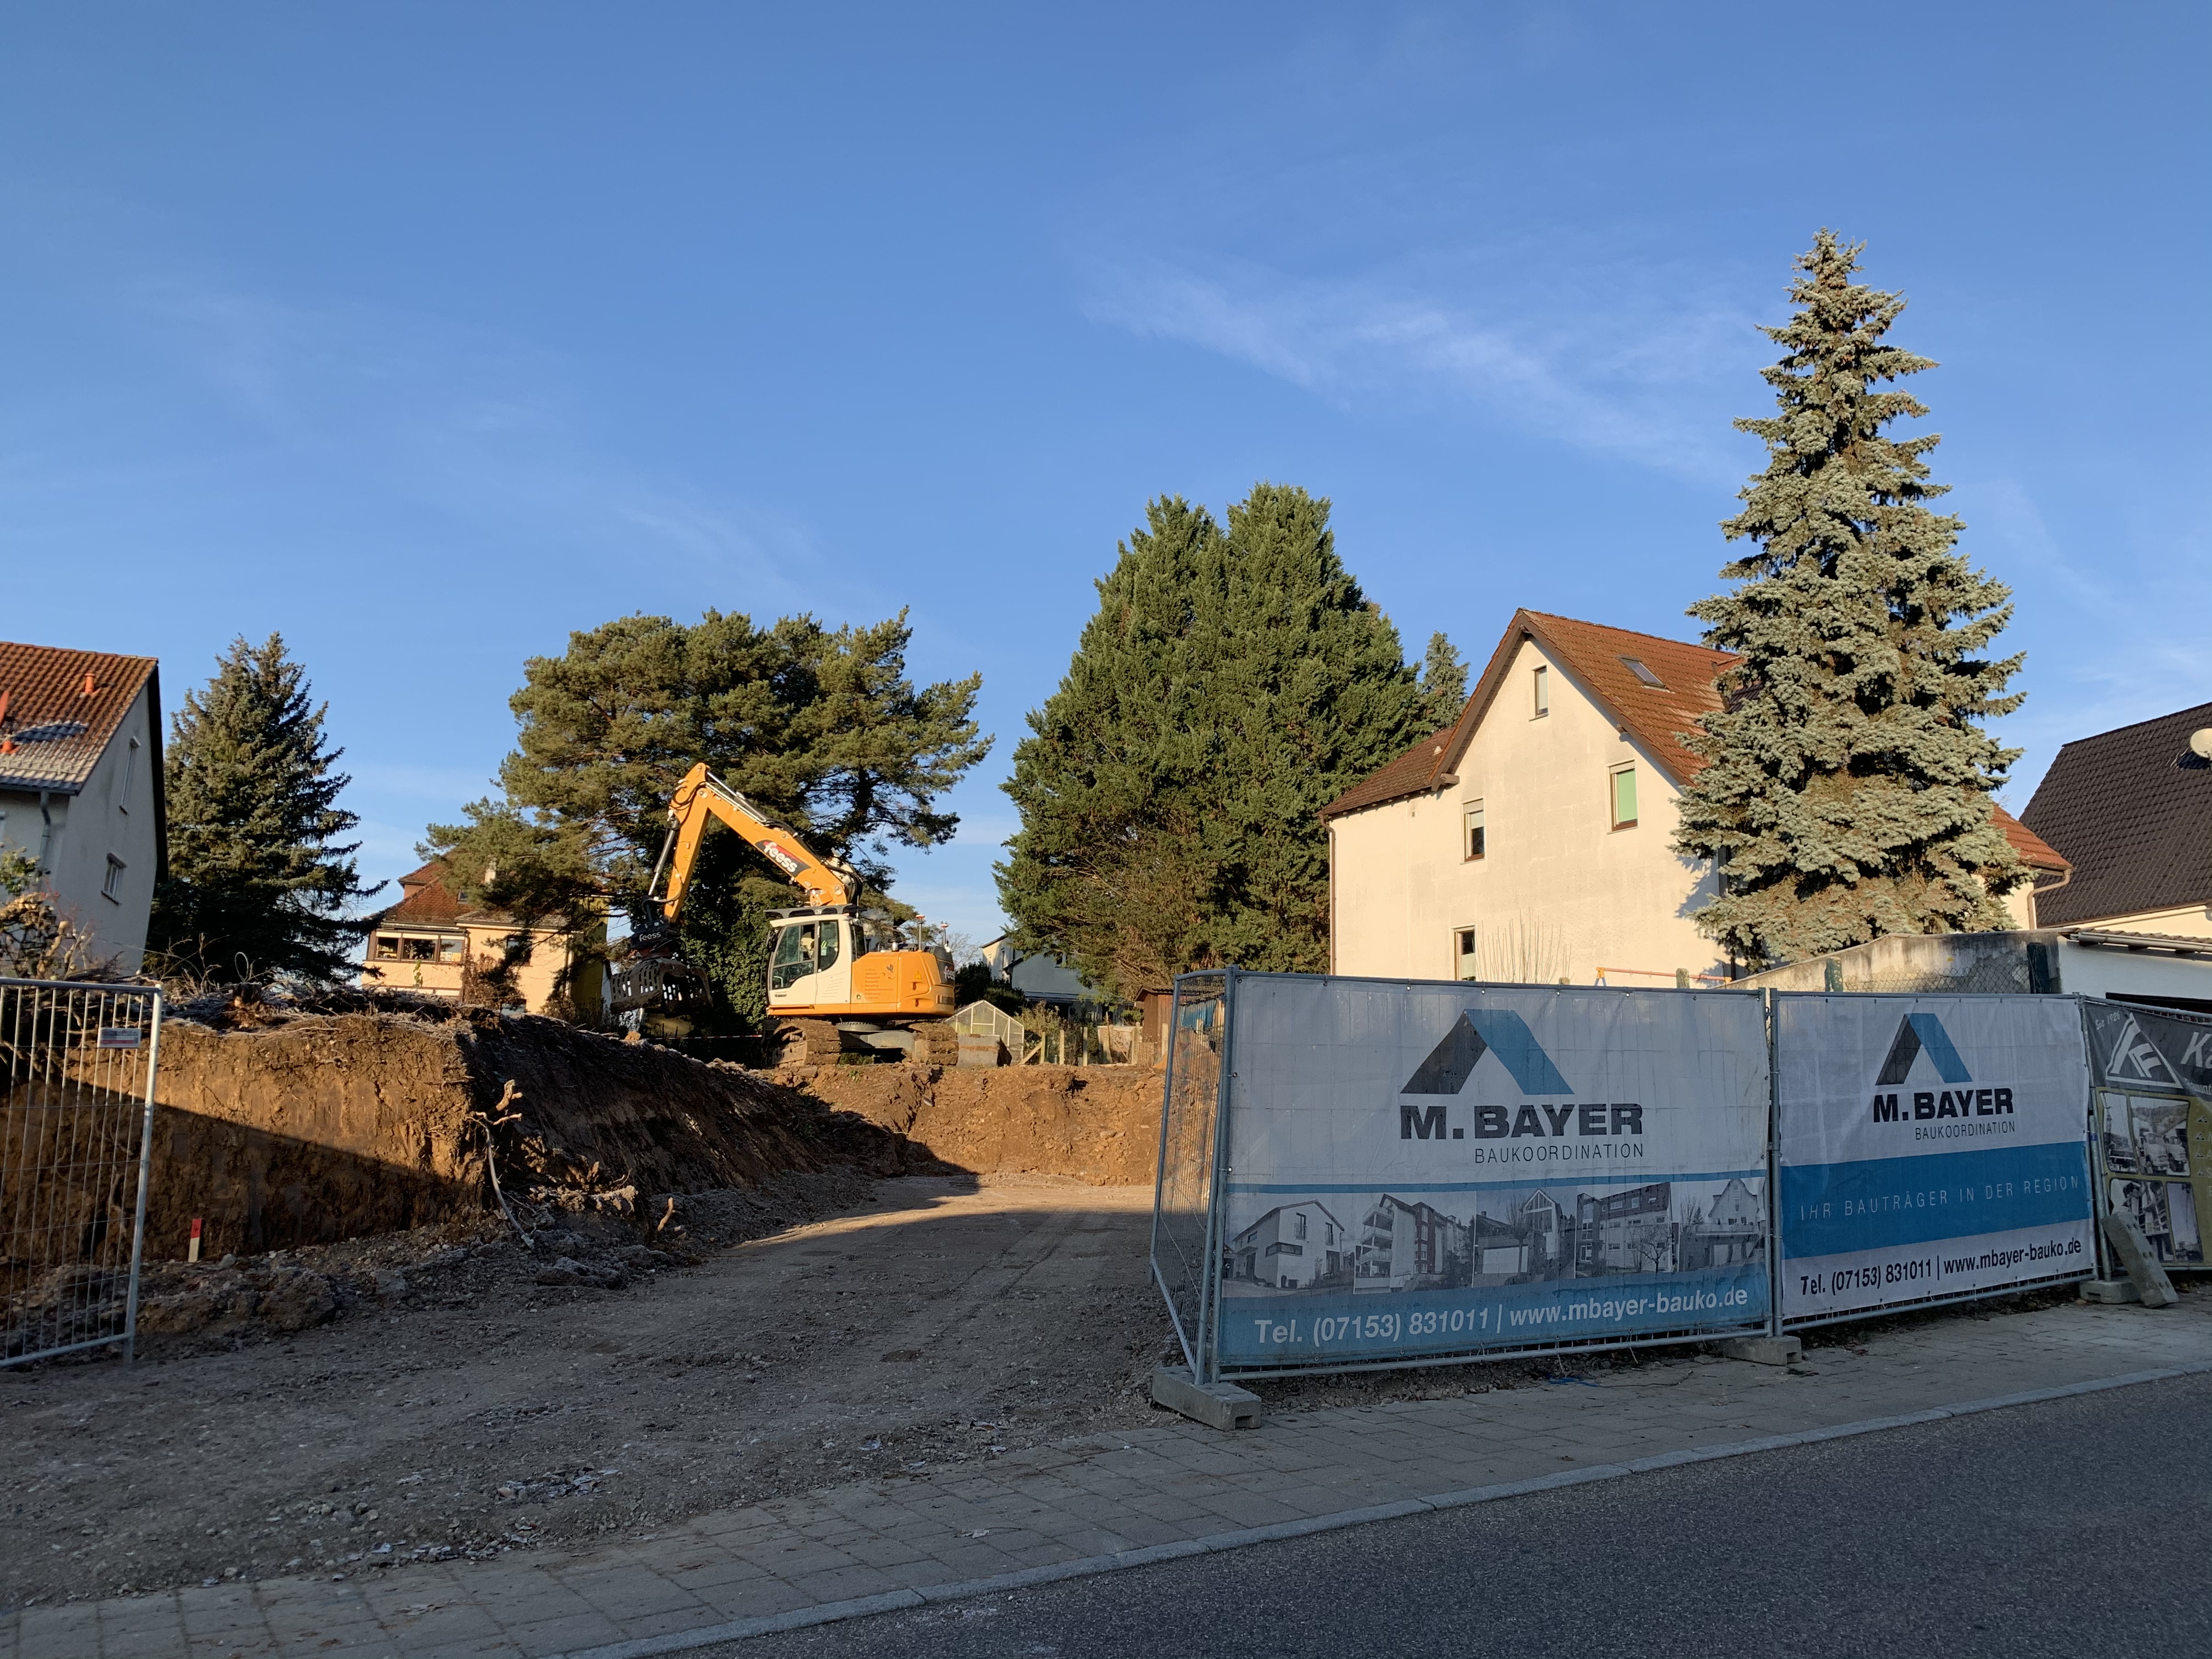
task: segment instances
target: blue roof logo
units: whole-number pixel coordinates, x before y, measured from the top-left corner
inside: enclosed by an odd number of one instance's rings
[[[1402,1087],[1401,1093],[1430,1095],[1459,1093],[1485,1053],[1495,1054],[1525,1094],[1564,1095],[1573,1091],[1518,1013],[1510,1011],[1468,1008]]]
[[[1936,1067],[1943,1082],[1954,1085],[1972,1082],[1972,1077],[1936,1014],[1916,1012],[1903,1018],[1877,1079],[1877,1087],[1904,1084],[1916,1059],[1924,1052]]]

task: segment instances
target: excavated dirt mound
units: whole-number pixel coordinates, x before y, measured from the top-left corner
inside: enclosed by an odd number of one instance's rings
[[[203,1255],[257,1254],[477,1219],[495,1205],[495,1178],[508,1198],[628,1214],[647,1195],[751,1188],[778,1175],[851,1165],[878,1176],[939,1167],[893,1133],[732,1066],[700,1062],[651,1044],[627,1042],[550,1020],[489,1014],[386,1011],[264,1016],[248,1027],[224,1030],[183,1018],[163,1024],[145,1250],[149,1262],[185,1257],[194,1219],[203,1223]],[[128,1225],[126,1193],[64,1191],[63,1182],[45,1196],[79,1232]],[[100,1113],[99,1133],[136,1140],[136,1109]]]
[[[878,1065],[782,1068],[768,1075],[775,1081],[872,1123],[950,1164],[980,1175],[1061,1176],[1095,1185],[1150,1184],[1156,1174],[1164,1073],[1147,1067],[1105,1066],[950,1068]]]

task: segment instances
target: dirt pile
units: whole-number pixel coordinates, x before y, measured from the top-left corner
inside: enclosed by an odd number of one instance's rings
[[[182,1019],[164,1025],[146,1252],[150,1261],[183,1257],[194,1218],[204,1220],[203,1254],[260,1253],[478,1218],[491,1203],[494,1175],[511,1200],[629,1215],[652,1196],[754,1188],[777,1175],[850,1164],[882,1176],[923,1164],[896,1135],[742,1071],[532,1017],[382,1011],[282,1017],[249,1029],[223,1030]]]
[[[1162,1071],[1131,1066],[943,1068],[906,1066],[786,1067],[769,1074],[774,1080],[902,1137],[935,1158],[983,1176],[1048,1175],[1097,1185],[1150,1184],[1156,1173],[1164,1078]]]

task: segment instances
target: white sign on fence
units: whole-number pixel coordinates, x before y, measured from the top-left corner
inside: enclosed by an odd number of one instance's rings
[[[1783,1317],[1800,1321],[2092,1272],[2094,1261],[2085,1134],[2088,1080],[2080,1007],[2071,998],[1779,994],[1776,1009]]]
[[[1225,1370],[1328,1365],[1760,1327],[1768,1313],[1767,1052],[1761,1003],[1752,994],[1521,988],[1238,974],[1229,1024],[1229,1082],[1218,1353]]]

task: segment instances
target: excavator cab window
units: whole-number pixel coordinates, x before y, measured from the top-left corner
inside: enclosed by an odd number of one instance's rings
[[[784,990],[799,979],[817,971],[816,962],[816,924],[810,922],[787,926],[780,930],[771,963],[770,989]]]
[[[771,961],[770,988],[775,990],[787,989],[800,979],[833,967],[842,955],[842,921],[825,919],[819,922],[805,922],[787,925],[780,930]]]

